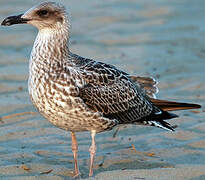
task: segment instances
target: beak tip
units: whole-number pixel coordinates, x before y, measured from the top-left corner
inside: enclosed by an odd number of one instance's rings
[[[1,26],[10,26],[12,24],[8,21],[7,17],[4,21],[3,19],[3,23],[2,21]]]

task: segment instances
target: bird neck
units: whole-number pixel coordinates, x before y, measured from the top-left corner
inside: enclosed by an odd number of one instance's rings
[[[69,52],[69,31],[66,29],[50,30],[52,29],[43,29],[41,30],[40,30],[37,36],[33,47],[32,56],[32,60],[48,61],[52,62],[53,61],[60,61],[64,59],[68,56]]]

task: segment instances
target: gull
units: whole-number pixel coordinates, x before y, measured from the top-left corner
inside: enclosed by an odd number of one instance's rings
[[[29,71],[28,88],[30,97],[32,102],[41,114],[53,124],[59,128],[71,132],[72,146],[72,150],[74,158],[75,176],[79,176],[78,161],[77,162],[78,146],[75,132],[90,131],[91,135],[90,158],[89,176],[93,176],[93,167],[96,150],[95,135],[98,133],[111,130],[116,126],[127,124],[136,124],[154,126],[171,131],[175,130],[166,120],[178,117],[174,114],[167,111],[201,108],[201,106],[197,104],[182,103],[156,99],[155,96],[158,90],[156,86],[156,82],[153,78],[149,77],[132,76],[127,73],[122,71],[111,65],[85,58],[72,53],[69,48],[70,26],[70,20],[66,9],[63,5],[53,2],[43,2],[33,7],[24,13],[17,16],[12,16],[5,18],[1,25],[8,26],[15,24],[28,24],[32,25],[38,29],[38,34],[34,43],[29,62]]]

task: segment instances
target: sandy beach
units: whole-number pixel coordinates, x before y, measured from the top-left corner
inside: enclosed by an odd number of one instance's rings
[[[111,64],[131,74],[153,76],[159,82],[158,86],[160,90],[158,94],[159,98],[168,100],[197,103],[202,105],[201,109],[176,112],[180,117],[169,122],[174,125],[178,125],[177,131],[172,133],[158,128],[128,125],[126,129],[122,127],[118,133],[113,137],[115,130],[98,134],[96,138],[97,146],[97,152],[94,169],[94,177],[88,178],[90,133],[76,133],[79,145],[79,165],[82,179],[99,180],[199,180],[205,180],[205,70],[205,26],[204,22],[205,12],[205,1],[201,0],[196,1],[178,0],[161,0],[155,1],[133,0],[129,1],[117,0],[94,1],[62,0],[61,2],[68,8],[72,21],[71,39],[70,47],[73,52],[82,56]],[[0,180],[67,180],[72,179],[73,171],[73,155],[71,149],[70,133],[56,128],[39,114],[30,101],[27,88],[28,68],[28,61],[37,30],[29,25],[17,25],[9,27],[0,27]],[[7,16],[22,13],[40,1],[25,1],[21,0],[11,1],[0,0],[0,23]]]

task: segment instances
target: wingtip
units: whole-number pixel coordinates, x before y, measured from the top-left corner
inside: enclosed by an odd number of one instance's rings
[[[194,107],[198,109],[201,108],[202,106],[198,104],[194,104],[196,106]]]
[[[182,110],[194,109],[198,109],[201,108],[201,105],[197,104],[187,103],[177,102],[164,100],[156,99],[151,99],[152,103],[159,108],[165,111],[169,111]]]
[[[202,106],[198,104],[187,104],[187,109],[200,109]]]

